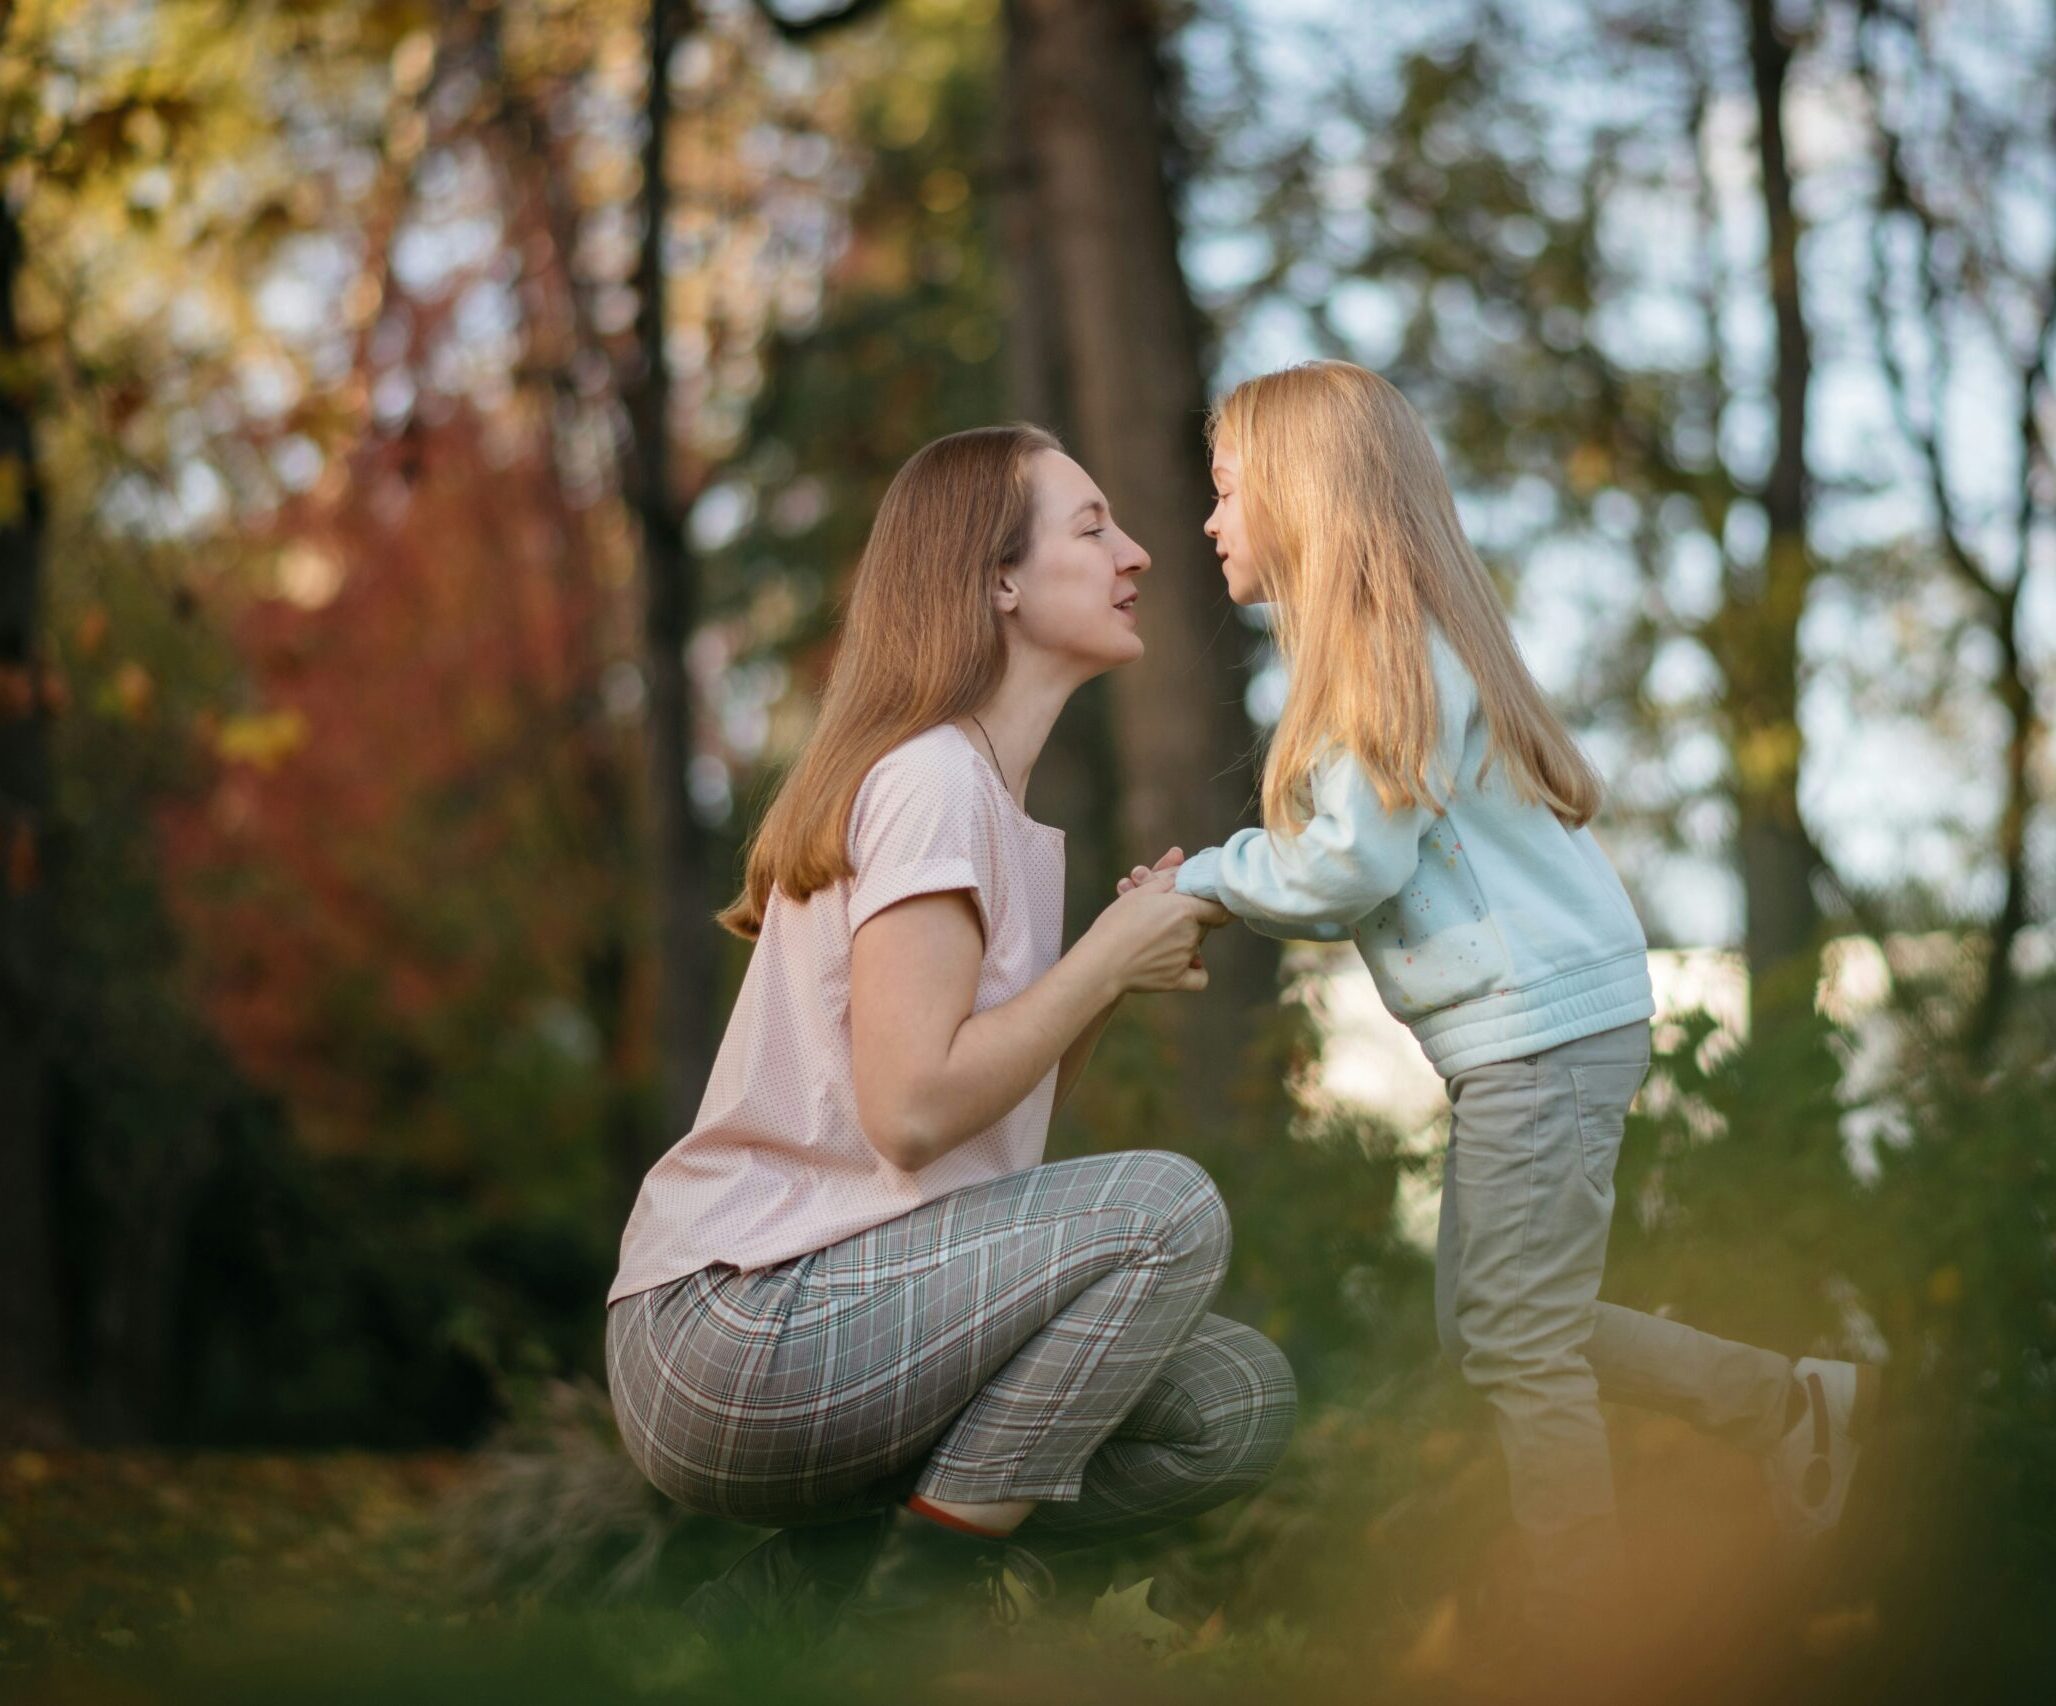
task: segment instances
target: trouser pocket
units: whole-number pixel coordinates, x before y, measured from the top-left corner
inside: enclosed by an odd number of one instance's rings
[[[1582,1164],[1589,1182],[1598,1190],[1610,1192],[1627,1112],[1647,1072],[1646,1065],[1626,1063],[1595,1063],[1570,1067]]]

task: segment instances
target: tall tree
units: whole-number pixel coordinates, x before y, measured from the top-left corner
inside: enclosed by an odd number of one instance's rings
[[[654,841],[659,995],[658,1044],[665,1142],[692,1123],[712,1065],[721,1017],[717,1002],[721,936],[712,921],[717,901],[726,899],[725,874],[714,869],[723,845],[704,824],[690,792],[690,766],[704,744],[696,729],[702,717],[687,664],[687,652],[705,610],[701,578],[685,525],[688,505],[679,491],[683,456],[676,428],[669,342],[675,326],[672,304],[675,173],[700,169],[725,178],[725,164],[707,160],[690,139],[681,150],[673,120],[672,57],[700,23],[698,0],[648,0],[641,163],[642,221],[636,276],[636,354],[622,389],[628,428],[625,489],[636,515],[642,551],[643,662],[650,808]],[[804,41],[858,20],[880,0],[856,0],[795,19],[767,0],[757,10],[788,41]],[[693,477],[702,489],[711,475],[702,465]],[[702,96],[711,102],[724,92],[707,88]]]
[[[658,1049],[665,1131],[674,1135],[692,1123],[711,1065],[716,1023],[711,973],[717,941],[707,834],[693,806],[688,781],[694,714],[685,650],[698,622],[698,588],[674,481],[667,279],[669,275],[671,56],[693,11],[670,0],[649,0],[642,168],[643,227],[637,276],[637,364],[624,390],[631,435],[629,493],[638,520],[641,543],[646,746],[653,834],[659,994]]]
[[[1745,576],[1730,571],[1728,597],[1705,637],[1725,676],[1724,707],[1734,774],[1738,851],[1746,900],[1745,944],[1754,1002],[1760,1006],[1787,998],[1810,1007],[1816,978],[1820,914],[1814,884],[1825,863],[1800,813],[1799,630],[1816,567],[1809,531],[1812,485],[1806,440],[1814,361],[1802,294],[1800,225],[1794,202],[1785,108],[1793,47],[1778,22],[1774,0],[1746,0],[1752,90],[1757,118],[1755,152],[1766,239],[1764,275],[1776,330],[1772,391],[1775,434],[1771,465],[1758,494],[1767,532],[1759,567]]]
[[[15,298],[25,252],[11,192],[0,189],[0,1436],[31,1436],[56,1431],[60,1414],[57,1288],[48,1214],[53,1077],[46,1000],[57,952],[47,884],[52,800],[44,662],[39,641],[44,499],[38,475],[29,376]]]
[[[2056,62],[2047,43],[2008,55],[2013,91],[1976,93],[1962,71],[1928,46],[1920,17],[1879,0],[1859,0],[1854,34],[1857,66],[1875,133],[1879,191],[1872,226],[1869,315],[1901,434],[1912,448],[1928,501],[1942,570],[1962,591],[1997,653],[1995,690],[2005,722],[1996,846],[2001,894],[1987,926],[1981,989],[1967,1029],[1973,1050],[1988,1054],[1998,1040],[2015,991],[2014,949],[2030,917],[2029,828],[2035,804],[2035,763],[2048,737],[2023,620],[2038,539],[2056,529],[2056,471],[2050,451],[2056,408],[2056,245],[2014,203],[2056,188],[2056,136],[2019,115],[2056,106]],[[2014,392],[2012,490],[1994,505],[1964,487],[1948,403],[1963,368],[1974,364],[1998,376]]]
[[[1147,654],[1110,678],[1111,721],[1129,858],[1148,863],[1173,842],[1192,848],[1218,839],[1245,821],[1252,796],[1251,731],[1243,710],[1242,634],[1200,523],[1211,500],[1202,429],[1207,403],[1201,324],[1182,268],[1170,89],[1156,7],[1143,0],[1007,0],[1013,108],[1023,116],[1036,220],[1032,246],[1046,255],[1063,355],[1062,392],[1078,457],[1101,484],[1124,527],[1150,550],[1154,567],[1142,586]],[[1216,985],[1211,1014],[1239,1023],[1240,1007],[1272,998],[1276,950],[1246,931],[1214,937],[1206,952]]]
[[[1545,634],[1565,700],[1588,734],[1605,741],[1613,785],[1607,829],[1736,873],[1742,937],[1760,1000],[1786,988],[1810,998],[1824,858],[1798,807],[1802,763],[1800,619],[1822,571],[1812,521],[1821,486],[1807,429],[1813,364],[1806,257],[1785,115],[1795,51],[1767,3],[1696,9],[1602,8],[1581,29],[1547,33],[1530,13],[1484,1],[1412,32],[1396,50],[1340,36],[1294,58],[1311,85],[1293,122],[1265,124],[1207,165],[1202,236],[1233,283],[1214,298],[1230,323],[1291,308],[1314,348],[1371,362],[1397,381],[1430,420],[1478,538],[1527,623],[1543,619],[1526,594],[1547,554],[1584,557],[1609,589]],[[1232,27],[1207,60],[1220,106],[1264,87],[1263,60]],[[1736,335],[1761,310],[1773,334],[1760,342]]]
[[[1060,298],[1042,225],[1029,120],[1030,68],[1024,63],[1025,31],[1011,26],[1003,32],[995,102],[999,123],[991,144],[995,221],[1006,273],[1006,354],[1011,413],[1049,428],[1068,442],[1073,438]],[[1109,681],[1101,677],[1077,693],[1053,730],[1037,770],[1038,808],[1059,819],[1067,829],[1066,860],[1069,911],[1076,918],[1092,917],[1133,860],[1133,840],[1122,823],[1121,774],[1113,736]]]

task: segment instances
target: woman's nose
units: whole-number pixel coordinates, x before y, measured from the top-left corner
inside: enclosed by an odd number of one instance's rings
[[[1123,534],[1124,549],[1122,554],[1117,560],[1117,568],[1120,572],[1145,573],[1151,568],[1151,558],[1145,549],[1133,539]]]

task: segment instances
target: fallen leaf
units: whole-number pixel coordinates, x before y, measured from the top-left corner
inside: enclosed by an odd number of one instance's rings
[[[1115,1645],[1133,1642],[1152,1652],[1163,1652],[1183,1643],[1183,1632],[1177,1624],[1155,1612],[1147,1602],[1153,1578],[1145,1578],[1124,1590],[1107,1590],[1093,1604],[1087,1625],[1093,1637],[1104,1644]]]
[[[1817,1656],[1834,1657],[1870,1641],[1877,1633],[1877,1613],[1874,1605],[1867,1604],[1819,1613],[1807,1621],[1803,1637],[1807,1650]]]
[[[1418,1679],[1446,1676],[1457,1667],[1459,1614],[1456,1596],[1449,1595],[1440,1600],[1431,1611],[1425,1623],[1400,1660],[1402,1674]]]

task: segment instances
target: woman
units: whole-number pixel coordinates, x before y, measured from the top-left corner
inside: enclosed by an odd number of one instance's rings
[[[1056,716],[1079,685],[1142,654],[1134,606],[1149,557],[1117,528],[1097,487],[1045,432],[1013,426],[947,436],[911,457],[886,494],[859,566],[818,726],[760,826],[727,926],[757,943],[694,1128],[650,1171],[625,1233],[606,1339],[610,1387],[629,1454],[659,1488],[691,1509],[784,1530],[696,1597],[702,1622],[727,1631],[850,1617],[879,1624],[951,1595],[1041,1574],[1013,1536],[1070,1545],[1178,1520],[1260,1484],[1284,1450],[1295,1409],[1290,1368],[1261,1334],[1206,1312],[1228,1260],[1229,1222],[1213,1182],[1188,1158],[1146,1150],[1040,1165],[1050,1115],[1076,1082],[1113,1007],[1126,992],[1203,989],[1198,946],[1226,911],[1171,889],[1175,849],[1061,955],[1062,834],[1026,815],[1026,783]]]

